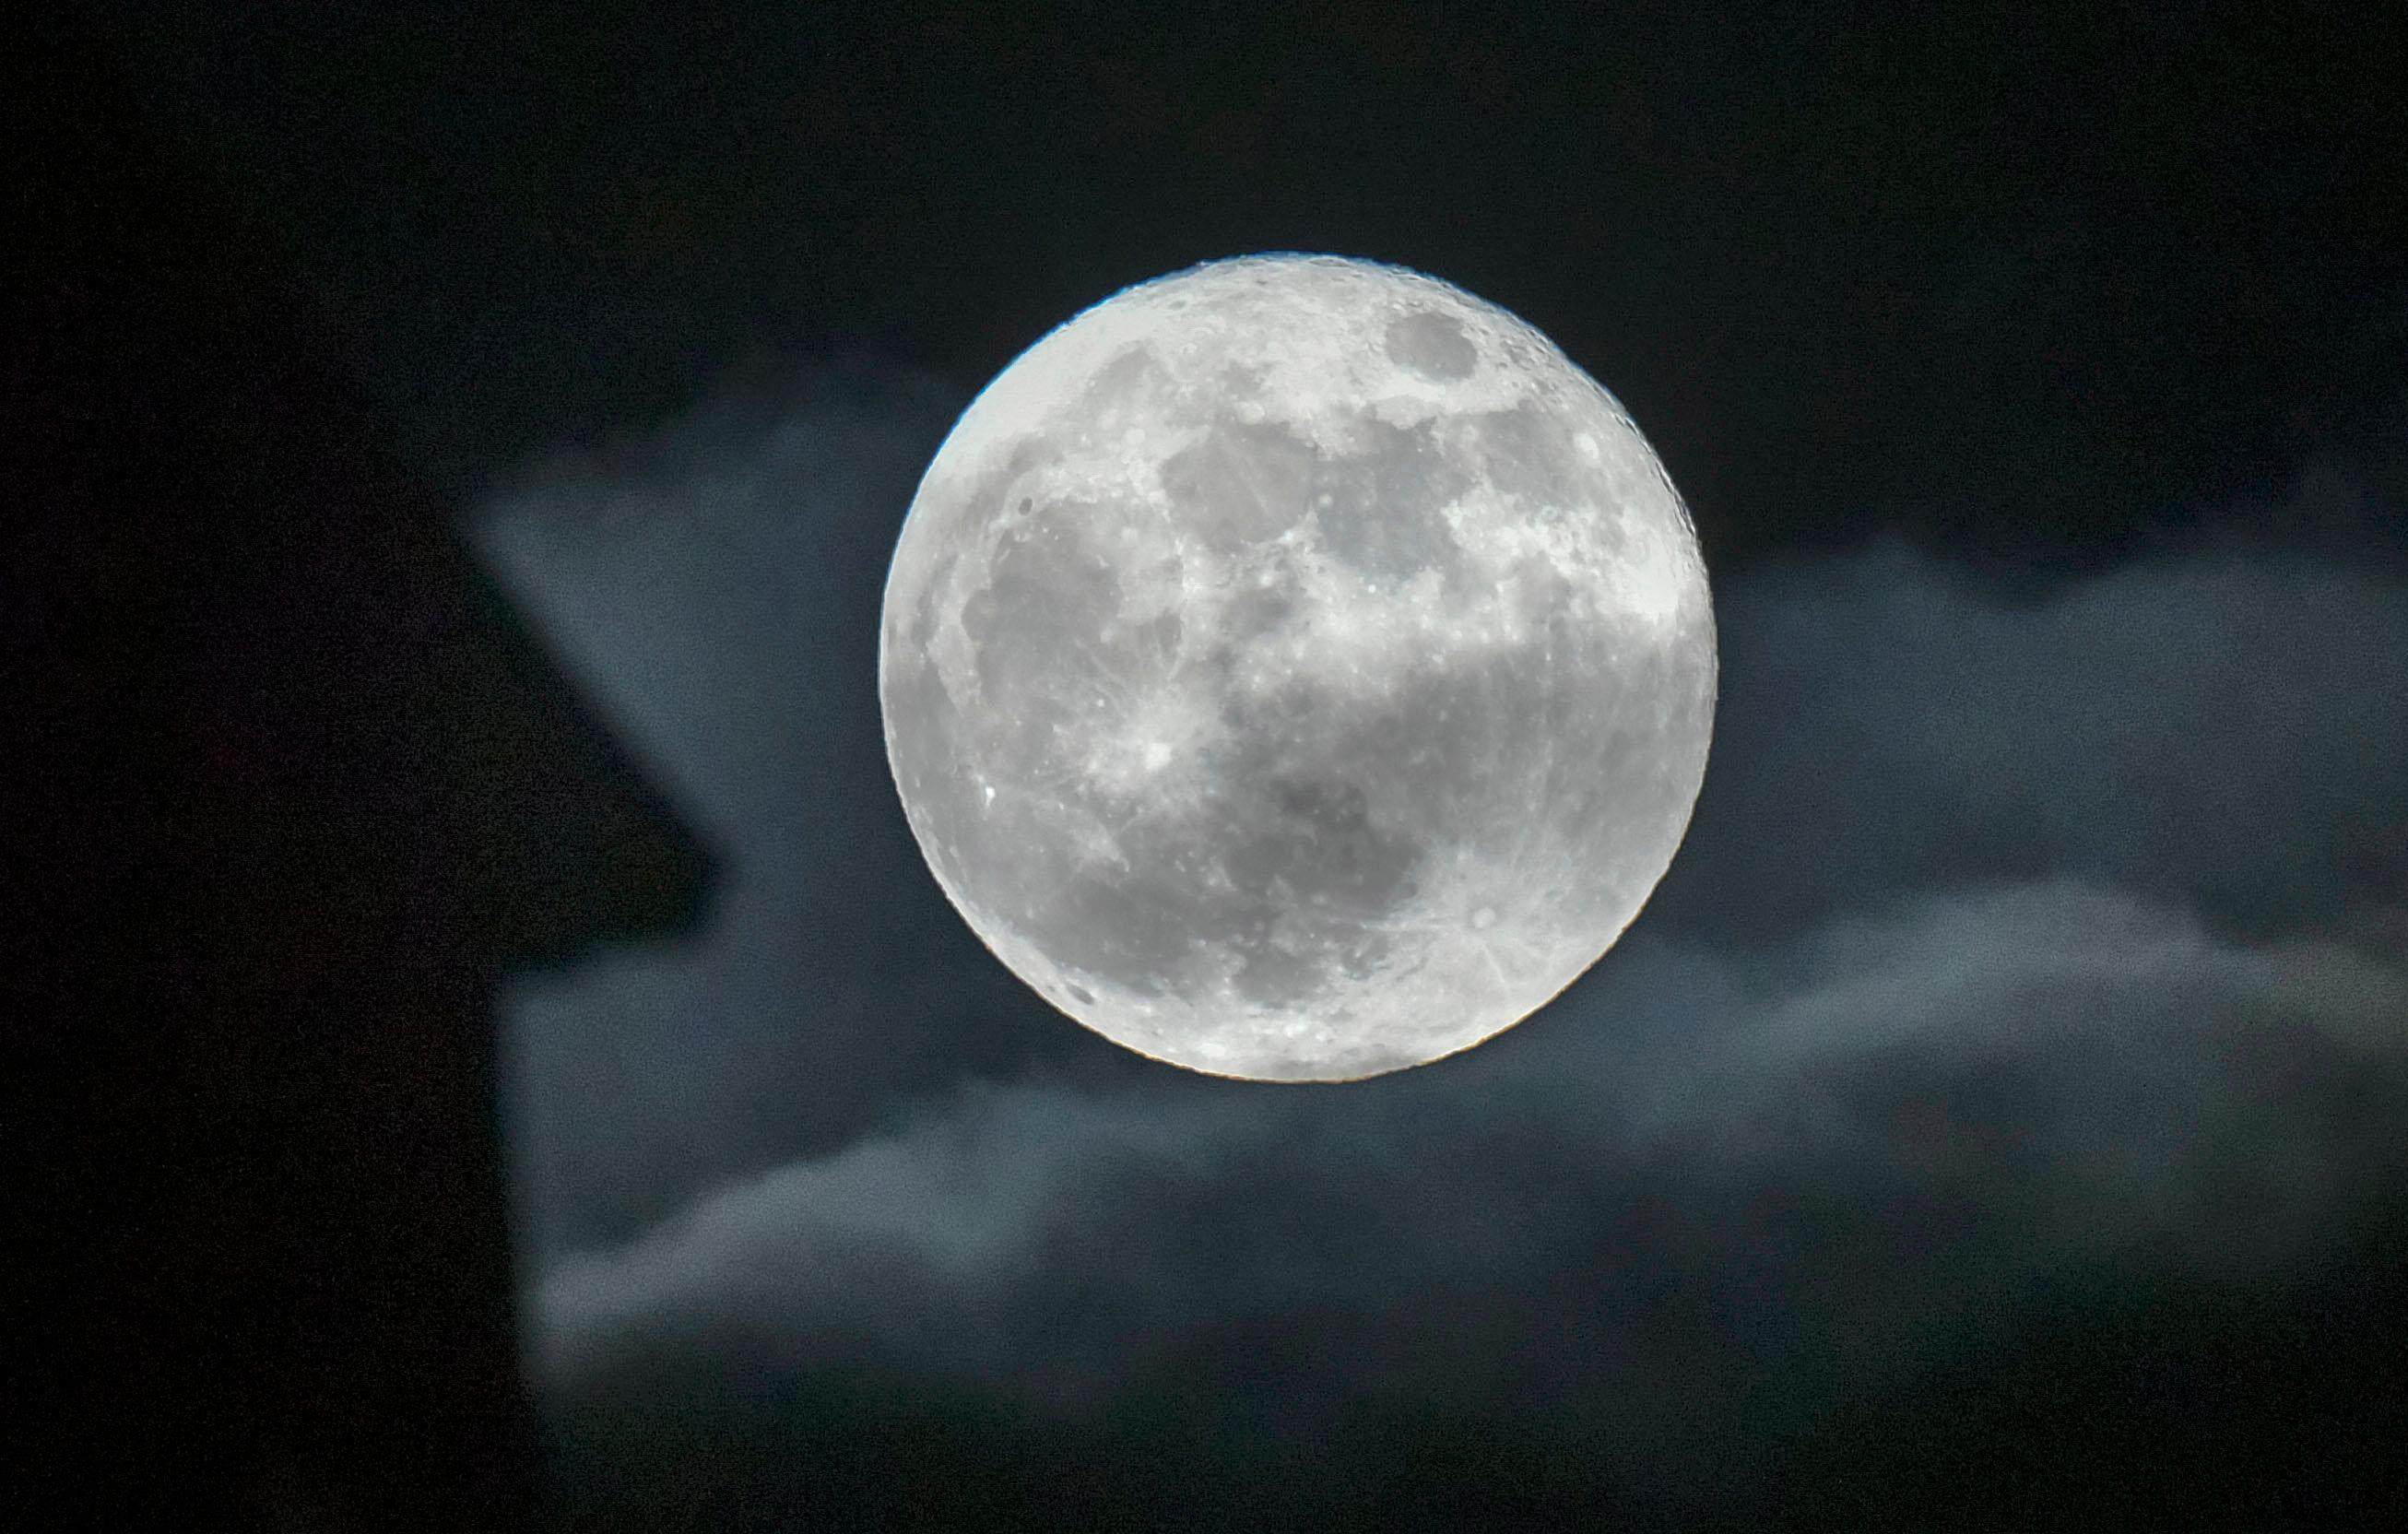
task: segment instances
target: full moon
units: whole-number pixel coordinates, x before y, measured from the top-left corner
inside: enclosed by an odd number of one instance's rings
[[[1483,1041],[1541,1008],[1598,960],[1635,918],[1684,838],[1707,760],[1717,674],[1713,608],[1692,521],[1653,450],[1616,400],[1527,323],[1446,282],[1398,266],[1326,255],[1269,254],[1211,263],[1126,289],[1059,326],[1013,361],[966,409],[925,472],[901,530],[884,594],[879,681],[889,761],[910,827],[943,892],[994,954],[1058,1010],[1128,1049],[1204,1073],[1283,1082],[1354,1080],[1434,1060]]]

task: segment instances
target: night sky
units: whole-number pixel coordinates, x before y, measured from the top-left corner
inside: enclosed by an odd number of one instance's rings
[[[109,7],[150,111],[233,189],[305,283],[400,463],[435,490],[555,659],[716,863],[699,927],[517,973],[500,991],[501,1070],[524,1344],[564,1528],[2377,1528],[2408,1497],[2408,127],[2393,19],[2307,6],[1530,6],[1473,19],[1469,8],[592,4]],[[978,945],[920,861],[885,767],[874,676],[881,581],[918,475],[975,390],[1049,328],[1129,282],[1259,250],[1325,251],[1418,266],[1528,319],[1624,402],[1693,509],[1713,583],[1724,659],[1715,745],[1688,842],[1632,931],[1553,1006],[1469,1055],[1347,1087],[1270,1087],[1189,1075],[1120,1051],[1050,1010]]]

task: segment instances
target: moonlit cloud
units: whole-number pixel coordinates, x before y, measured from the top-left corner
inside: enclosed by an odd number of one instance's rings
[[[1610,1240],[1624,1199],[1647,1189],[1681,1211],[1689,1261],[1771,1263],[1803,1283],[1879,1257],[1880,1285],[1858,1299],[1910,1326],[1919,1299],[1963,1283],[2007,1288],[2032,1269],[2144,1247],[2215,1272],[2249,1271],[2291,1256],[2402,1154],[2385,1130],[2408,1098],[2408,967],[2330,942],[2233,945],[2168,907],[2084,883],[2034,882],[1925,897],[1741,962],[1641,939],[1522,1039],[1381,1087],[1268,1096],[1178,1081],[1095,1094],[1039,1082],[974,1085],[890,1130],[719,1189],[628,1247],[560,1260],[539,1289],[548,1376],[570,1383],[628,1336],[717,1334],[735,1357],[877,1349],[928,1369],[1120,1378],[1190,1328],[1264,1308],[1382,1308],[1426,1288],[1512,1289]],[[1822,1200],[1820,1214],[1786,1230],[1761,1223],[1765,1201]],[[1082,1296],[1071,1328],[1025,1299]]]
[[[2408,889],[2408,598],[2396,581],[2294,554],[2233,551],[2140,561],[2016,603],[1892,545],[1855,555],[1752,572],[1724,593],[1725,690],[1702,822],[1680,863],[1674,903],[1680,925],[1719,939],[1783,933],[1901,887],[1938,888],[1970,877],[2075,874],[2196,907],[2214,919],[2262,930],[2342,919],[2351,908]]]
[[[2128,1260],[2216,1280],[2310,1262],[2408,1160],[2408,591],[2375,573],[2293,554],[2166,554],[2016,597],[1893,546],[1718,580],[1725,674],[1714,755],[1687,848],[1634,932],[1553,1008],[1465,1057],[1346,1088],[1255,1087],[1122,1060],[1025,996],[953,925],[901,825],[874,714],[875,622],[883,555],[956,399],[914,379],[876,371],[815,380],[790,408],[698,423],[632,470],[559,473],[495,505],[485,532],[495,563],[733,866],[712,929],[683,948],[621,954],[523,986],[508,1021],[537,1370],[558,1412],[662,1389],[710,1398],[728,1381],[869,1362],[998,1401],[1074,1417],[1202,1381],[1277,1413],[1411,1394],[1610,1413],[1623,1442],[1673,1441],[1804,1410],[1835,1361],[1858,1379],[1919,1358],[1936,1330],[2032,1305],[2049,1275]],[[1210,1345],[1284,1325],[1278,1349]]]

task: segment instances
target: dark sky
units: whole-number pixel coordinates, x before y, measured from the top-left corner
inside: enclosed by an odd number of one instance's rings
[[[560,1506],[570,1527],[2378,1527],[2408,1486],[2408,121],[2381,14],[2296,7],[1530,7],[1508,20],[1404,7],[904,7],[118,6],[157,111],[250,202],[316,290],[403,457],[445,491],[555,651],[723,864],[705,931],[524,977],[507,996],[506,1036],[527,1316]],[[873,681],[880,581],[916,477],[970,394],[1046,329],[1127,282],[1260,249],[1323,250],[1421,266],[1531,320],[1627,404],[1693,508],[1714,578],[1725,659],[1715,752],[1688,846],[1630,936],[1548,1011],[1469,1056],[1348,1088],[1269,1088],[1185,1075],[1125,1054],[1054,1014],[977,946],[920,864],[885,771]]]

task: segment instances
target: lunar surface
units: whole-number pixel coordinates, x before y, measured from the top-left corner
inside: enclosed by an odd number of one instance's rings
[[[1060,1011],[1133,1051],[1211,1074],[1280,1081],[1353,1080],[1426,1062],[1478,1043],[1542,1007],[1601,956],[1637,914],[1682,840],[1707,759],[1717,670],[1710,593],[1689,515],[1646,440],[1612,397],[1526,323],[1449,284],[1406,269],[1332,256],[1267,255],[1212,263],[1125,290],[1057,328],[1008,366],[965,411],[924,475],[901,532],[884,595],[880,682],[890,763],[912,830],[944,892],[992,952]]]

